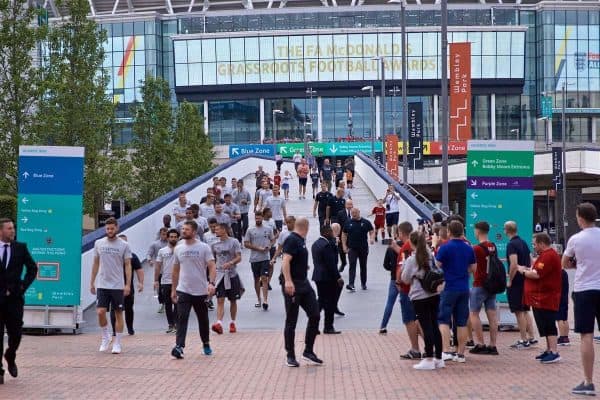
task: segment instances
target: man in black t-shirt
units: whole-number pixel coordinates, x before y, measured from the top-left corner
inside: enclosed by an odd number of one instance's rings
[[[129,335],[134,335],[135,332],[133,328],[134,314],[134,298],[135,290],[133,286],[133,273],[137,276],[138,283],[137,288],[138,292],[143,291],[144,279],[144,271],[139,258],[135,253],[132,253],[131,264],[132,267],[131,282],[129,282],[130,294],[124,297],[124,313],[127,330]],[[116,315],[114,309],[110,309],[110,318],[114,336],[116,335],[115,330]],[[126,235],[118,235],[121,240],[127,241]],[[124,279],[126,282],[126,276],[124,270]]]
[[[524,275],[517,271],[519,266],[523,266],[529,268],[531,265],[531,252],[526,242],[517,235],[517,224],[513,221],[507,221],[504,225],[504,229],[505,233],[510,240],[506,249],[506,257],[508,265],[509,281],[509,285],[507,288],[507,295],[510,311],[515,314],[520,332],[521,339],[509,347],[516,349],[528,348],[538,342],[533,335],[533,322],[528,306],[523,303],[524,283]]]
[[[351,211],[351,218],[342,229],[342,241],[344,252],[348,253],[349,265],[349,282],[346,288],[349,292],[354,292],[355,288],[354,284],[356,272],[357,259],[360,266],[360,277],[362,290],[366,290],[367,274],[367,259],[369,251],[369,244],[374,244],[374,228],[370,221],[360,216],[360,210],[354,207]]]
[[[325,224],[327,207],[328,207],[330,199],[334,197],[328,190],[326,183],[323,182],[321,185],[322,189],[319,193],[316,194],[314,203],[313,208],[313,217],[317,217],[317,212],[318,210],[319,226],[321,227]]]
[[[336,190],[336,195],[331,197],[328,204],[326,215],[326,220],[330,223],[339,223],[338,216],[339,212],[344,210],[345,206],[344,189],[340,188]]]
[[[318,331],[320,312],[315,293],[307,278],[308,262],[308,251],[306,247],[305,239],[309,228],[309,222],[305,217],[301,217],[296,220],[294,230],[283,243],[283,260],[282,265],[283,287],[286,315],[284,334],[287,357],[286,365],[290,367],[299,367],[295,354],[295,330],[298,317],[299,307],[303,308],[308,318],[305,340],[305,347],[302,358],[314,364],[320,364],[324,362],[316,356],[313,350],[314,342]]]

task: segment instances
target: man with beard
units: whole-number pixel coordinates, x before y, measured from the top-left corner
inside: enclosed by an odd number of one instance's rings
[[[177,230],[172,229],[167,232],[167,246],[160,249],[156,258],[154,265],[154,289],[158,290],[164,301],[165,312],[168,324],[168,328],[166,333],[172,333],[176,332],[176,326],[177,306],[171,301],[172,279],[172,275],[174,259],[174,249],[179,240],[179,234]]]

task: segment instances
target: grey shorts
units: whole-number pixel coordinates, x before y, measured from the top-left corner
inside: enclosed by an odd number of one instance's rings
[[[496,295],[489,294],[484,288],[480,287],[473,287],[470,292],[469,303],[469,308],[470,312],[480,312],[483,305],[486,311],[489,310],[496,310]]]

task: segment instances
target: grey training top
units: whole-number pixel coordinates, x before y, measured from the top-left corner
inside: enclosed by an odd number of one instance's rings
[[[125,260],[132,258],[132,253],[129,244],[120,238],[116,238],[112,241],[105,237],[96,241],[94,245],[94,255],[99,258],[99,268],[97,277],[96,288],[124,290],[124,281],[123,277]]]
[[[252,249],[249,260],[251,262],[255,262],[266,261],[270,259],[269,250],[271,246],[271,242],[274,238],[273,228],[264,225],[264,224],[259,227],[256,226],[248,229],[245,236],[244,241],[250,242],[252,245],[268,249],[264,251],[259,251]]]
[[[401,280],[405,283],[411,285],[409,295],[410,300],[419,300],[428,298],[437,295],[437,293],[430,293],[424,290],[419,280],[419,279],[424,277],[424,271],[418,269],[416,260],[416,256],[413,254],[407,259],[405,261],[402,268]]]

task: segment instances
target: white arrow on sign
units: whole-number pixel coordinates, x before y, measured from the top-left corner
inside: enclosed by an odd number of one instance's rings
[[[281,146],[279,149],[280,153],[285,154],[287,154],[287,147],[285,146]]]
[[[478,181],[475,179],[471,179],[471,184],[472,186],[476,186]]]
[[[479,164],[477,160],[473,160],[471,164],[472,164],[473,167],[475,167]]]
[[[22,202],[23,204],[27,204],[29,200],[25,197],[23,197]]]
[[[25,179],[27,179],[28,178],[30,174],[26,171],[22,174],[24,178]]]
[[[330,148],[331,153],[335,154],[338,150],[338,149],[335,145],[334,143]]]
[[[26,217],[24,217],[20,220],[24,223],[27,223],[28,222],[28,218]]]
[[[471,216],[473,219],[477,218],[478,214],[475,212],[474,211],[471,215]]]
[[[474,191],[471,195],[472,200],[473,199],[477,199],[478,197],[478,196]]]
[[[235,147],[232,147],[231,150],[232,155],[239,155],[239,148]]]

